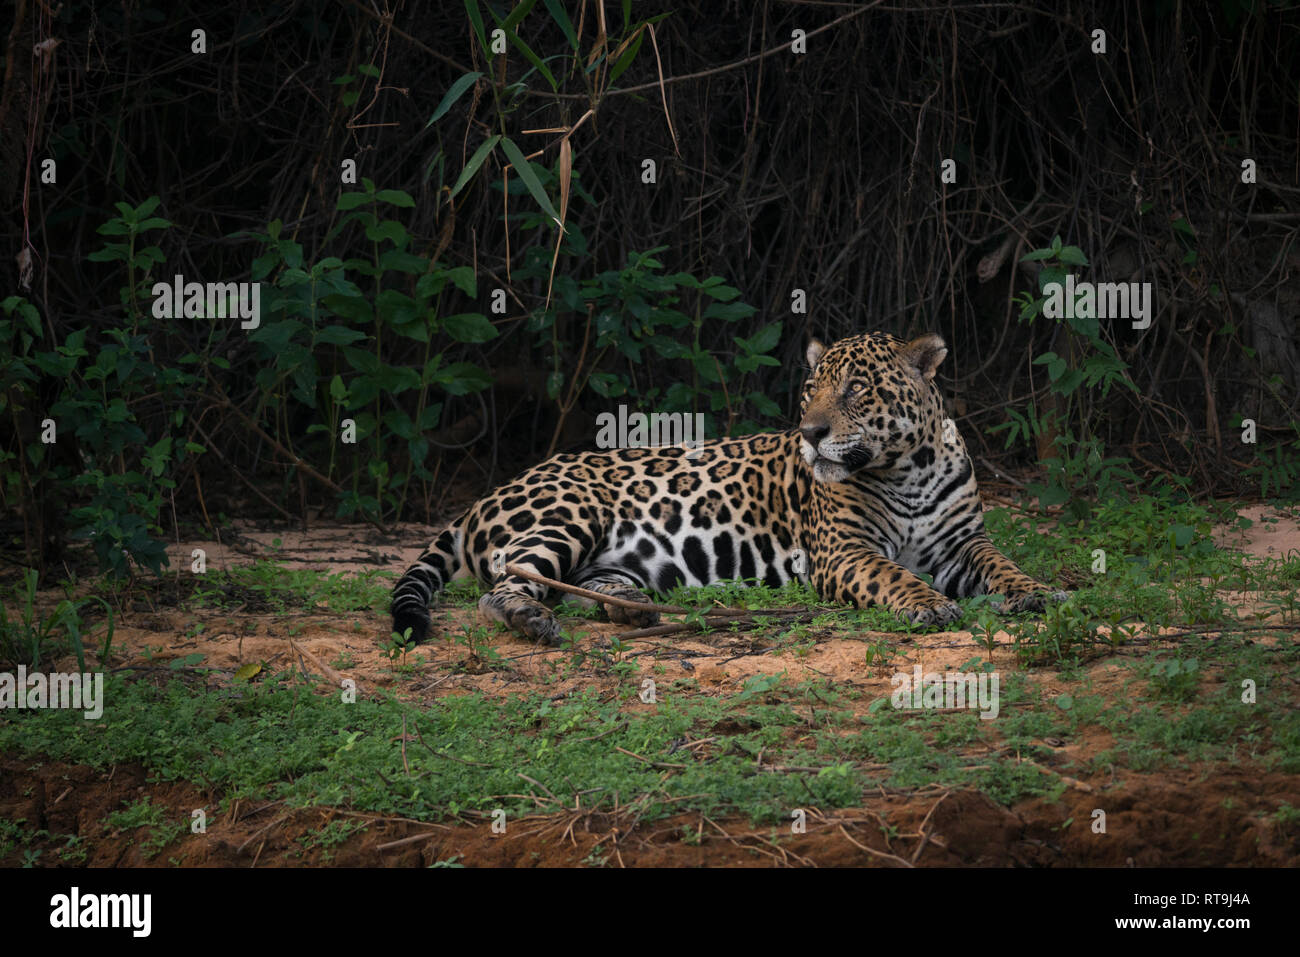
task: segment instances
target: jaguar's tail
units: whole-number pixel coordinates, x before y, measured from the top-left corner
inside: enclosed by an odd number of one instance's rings
[[[428,638],[431,625],[429,606],[433,599],[462,569],[461,547],[462,543],[462,531],[460,523],[456,522],[441,533],[418,560],[404,574],[393,588],[391,606],[394,632],[400,635],[409,627],[411,640],[420,643]]]

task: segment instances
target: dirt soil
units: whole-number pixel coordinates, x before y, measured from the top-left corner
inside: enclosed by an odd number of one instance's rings
[[[1069,785],[1060,802],[1026,801],[1007,809],[974,791],[931,790],[869,793],[859,809],[808,812],[806,834],[752,828],[746,819],[710,820],[696,813],[644,823],[582,809],[510,821],[507,834],[493,834],[489,822],[433,824],[330,809],[291,809],[277,803],[237,804],[228,815],[209,821],[206,834],[183,834],[157,853],[104,830],[107,814],[143,794],[188,821],[191,808],[211,806],[213,798],[187,785],[147,783],[144,768],[120,765],[107,771],[0,756],[0,818],[33,822],[50,832],[82,835],[88,866],[424,865],[455,858],[471,866],[640,865],[772,865],[1295,866],[1300,863],[1300,828],[1279,824],[1274,814],[1283,803],[1300,807],[1300,777],[1207,763],[1147,774],[1117,768],[1080,780],[1069,770],[1113,744],[1100,730],[1078,740],[1047,739],[1053,759],[1034,766]],[[276,613],[250,593],[239,608],[186,610],[158,595],[136,601],[116,627],[112,665],[139,663],[151,652],[155,666],[198,651],[205,667],[228,672],[259,661],[275,670],[299,666],[356,679],[360,692],[387,687],[416,702],[476,690],[491,696],[518,693],[543,674],[556,673],[552,694],[596,687],[614,694],[617,679],[590,674],[562,678],[562,653],[500,632],[490,644],[514,669],[509,673],[488,669],[464,645],[438,639],[420,647],[422,679],[400,678],[379,648],[389,624],[374,613]],[[1005,672],[1020,669],[1008,648],[989,653],[968,631],[908,636],[825,633],[809,652],[766,653],[745,635],[639,640],[636,652],[666,667],[662,682],[693,676],[705,695],[732,695],[751,674],[786,672],[792,681],[817,676],[860,690],[859,707],[891,693],[890,675],[918,664],[926,671],[955,670],[978,654]],[[438,531],[428,526],[405,526],[389,537],[363,526],[321,527],[307,534],[245,527],[222,545],[190,541],[171,548],[173,567],[188,568],[192,548],[206,548],[209,569],[224,568],[273,552],[288,565],[331,572],[405,567]],[[1292,518],[1261,524],[1261,506],[1250,531],[1219,530],[1220,540],[1264,557],[1300,550],[1300,525]],[[1134,674],[1114,657],[1099,657],[1082,667],[1097,693],[1121,693]],[[340,817],[366,824],[339,846],[313,847],[309,835]],[[454,635],[477,622],[475,610],[443,606],[434,610],[435,634]],[[599,645],[618,626],[577,618],[566,622],[587,648]],[[884,666],[867,664],[864,644],[883,640],[896,647],[897,655]],[[1063,690],[1054,671],[1028,672],[1048,699]],[[1094,834],[1088,824],[1098,806],[1107,812],[1107,834]],[[16,849],[0,865],[19,863]]]
[[[512,820],[505,834],[493,834],[490,822],[446,825],[327,809],[288,809],[277,802],[233,805],[230,814],[208,821],[206,834],[187,833],[156,850],[105,827],[108,814],[148,793],[152,805],[167,809],[168,820],[189,820],[191,808],[210,805],[210,799],[189,785],[149,783],[140,766],[121,766],[105,771],[50,762],[34,765],[11,757],[0,759],[0,818],[33,822],[54,833],[82,835],[88,867],[201,866],[424,866],[453,859],[471,866],[544,867],[602,863],[608,866],[1293,866],[1300,857],[1300,832],[1283,830],[1268,814],[1280,799],[1300,803],[1300,788],[1294,778],[1224,768],[1205,781],[1199,771],[1131,776],[1100,801],[1107,809],[1107,835],[1094,835],[1087,825],[1099,795],[1073,788],[1056,804],[1027,801],[1008,810],[978,792],[962,790],[870,795],[861,808],[824,812],[809,808],[805,834],[794,835],[750,827],[748,821],[688,814],[641,824],[606,813],[580,810]],[[329,822],[345,819],[364,826],[338,846],[323,850],[313,839]],[[21,859],[16,852],[0,863],[12,867]],[[889,842],[882,835],[889,826],[895,829]]]

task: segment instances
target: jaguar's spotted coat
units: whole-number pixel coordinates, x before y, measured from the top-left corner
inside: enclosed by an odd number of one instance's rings
[[[679,583],[698,586],[732,578],[757,579],[774,586],[795,578],[811,583],[821,597],[862,607],[879,602],[919,623],[948,623],[960,613],[953,598],[988,592],[1006,595],[1008,610],[1041,609],[1050,591],[1024,574],[988,540],[970,459],[952,421],[944,419],[934,372],[948,351],[941,338],[930,334],[906,343],[885,333],[847,338],[827,347],[813,339],[806,354],[813,371],[804,385],[799,429],[706,442],[690,456],[684,447],[658,447],[556,455],[481,499],[441,534],[396,585],[392,603],[394,630],[421,641],[429,637],[429,603],[448,581],[473,576],[489,590],[479,601],[480,611],[523,635],[546,642],[558,641],[559,628],[541,583],[493,572],[493,553],[544,575],[606,594],[647,601],[644,589],[667,590]],[[604,605],[611,620],[642,626],[655,622],[657,614]],[[932,574],[933,588],[915,573]]]

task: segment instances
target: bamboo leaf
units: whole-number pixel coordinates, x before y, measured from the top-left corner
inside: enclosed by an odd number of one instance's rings
[[[501,144],[507,157],[530,193],[545,213],[562,226],[559,217],[544,189],[516,144],[510,138],[502,136]]]
[[[446,114],[463,93],[485,74],[479,71],[473,71],[464,75],[454,82],[439,104],[426,124],[426,128]]]
[[[504,138],[499,133],[488,138],[474,153],[459,176],[451,191],[450,196],[454,197],[460,192],[481,166],[498,142]]]

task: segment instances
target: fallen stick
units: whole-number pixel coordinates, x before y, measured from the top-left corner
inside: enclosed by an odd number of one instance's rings
[[[754,617],[727,616],[719,618],[668,623],[625,632],[618,634],[621,640],[641,639],[672,634],[687,631],[702,631],[708,629],[722,630],[736,624],[743,629],[755,627],[758,623],[755,619],[759,617],[770,617],[774,623],[781,624],[801,623],[801,620],[810,621],[824,612],[818,611],[792,612],[775,612],[769,615],[760,611],[752,613]]]
[[[326,665],[304,648],[289,638],[289,643],[293,651],[303,657],[321,672],[323,676],[337,687],[341,686],[345,676]],[[362,691],[361,684],[354,679],[358,693]]]
[[[692,609],[686,607],[643,602],[600,593],[556,580],[539,574],[512,562],[505,566],[506,573],[545,585],[552,589],[585,598],[603,604],[609,604],[630,609],[656,611],[662,614],[690,615],[702,610],[706,616],[733,617],[800,612],[804,610],[791,608],[767,610],[744,609],[727,607],[704,609]]]
[[[1090,784],[1050,768],[1044,766],[1026,758],[1021,760],[1022,763],[1034,768],[1042,773],[1057,777],[1069,786],[1085,792],[1092,792],[1095,790]]]

